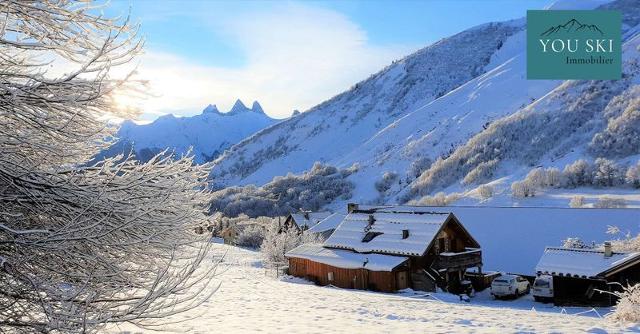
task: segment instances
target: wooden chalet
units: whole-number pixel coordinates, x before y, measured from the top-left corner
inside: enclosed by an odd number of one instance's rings
[[[555,305],[596,306],[610,306],[616,304],[616,297],[609,293],[600,291],[620,291],[622,285],[633,285],[640,282],[640,252],[628,253],[612,252],[610,243],[605,243],[604,250],[547,247],[536,268],[537,273],[553,276],[553,285],[554,301]]]
[[[417,290],[434,291],[437,286],[457,293],[467,268],[476,268],[481,273],[482,260],[480,246],[452,213],[423,210],[419,207],[400,206],[368,207],[349,204],[348,213],[329,238],[321,245],[302,245],[285,254],[289,260],[289,271],[291,275],[309,279],[320,285],[333,285],[344,288],[366,289],[390,292],[410,287]]]
[[[296,228],[300,232],[304,231],[312,227],[332,214],[332,213],[327,211],[319,212],[301,211],[297,213],[292,213],[288,215],[283,224],[283,227],[287,228],[292,227]]]

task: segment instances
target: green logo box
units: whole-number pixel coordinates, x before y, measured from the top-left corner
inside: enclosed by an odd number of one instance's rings
[[[621,79],[622,54],[621,49],[621,14],[617,11],[591,10],[528,10],[527,15],[527,79],[556,79],[565,80],[574,79],[597,80],[606,80]]]

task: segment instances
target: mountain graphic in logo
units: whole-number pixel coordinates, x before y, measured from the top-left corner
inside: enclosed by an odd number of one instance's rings
[[[601,33],[599,34],[604,35],[604,34],[599,28],[599,27],[593,24],[583,24],[578,21],[575,18],[570,20],[564,24],[551,27],[542,33],[541,36],[549,36],[561,32],[566,32],[570,33],[577,32],[583,32],[588,31]]]

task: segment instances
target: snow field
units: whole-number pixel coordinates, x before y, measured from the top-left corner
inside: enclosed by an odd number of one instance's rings
[[[530,296],[511,301],[495,301],[485,292],[479,294],[468,303],[459,301],[457,296],[439,292],[430,297],[422,293],[408,291],[398,294],[388,294],[314,286],[300,279],[288,277],[277,279],[260,265],[260,253],[223,245],[213,245],[216,256],[227,252],[220,270],[220,288],[209,301],[196,310],[164,320],[176,321],[192,319],[184,322],[165,326],[160,328],[171,333],[278,333],[282,332],[293,333],[492,333],[503,332],[605,333],[640,332],[640,326],[619,325],[600,318],[592,310],[576,308],[561,309],[545,304],[535,303]],[[146,331],[131,325],[126,324],[105,329],[109,333],[145,333]],[[601,309],[597,312],[604,314],[608,311]],[[572,314],[587,312],[582,315]]]

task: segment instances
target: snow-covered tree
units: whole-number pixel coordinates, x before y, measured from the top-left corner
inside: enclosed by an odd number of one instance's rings
[[[512,196],[517,198],[534,197],[536,192],[534,186],[532,185],[527,181],[517,181],[512,183],[511,188],[512,192]]]
[[[344,169],[339,169],[333,166],[323,164],[316,162],[310,170],[298,175],[290,173],[285,176],[274,177],[272,181],[261,187],[251,185],[242,187],[230,187],[213,193],[212,210],[222,212],[229,217],[235,217],[242,214],[246,214],[250,217],[267,216],[283,216],[300,209],[315,211],[337,198],[347,199],[351,197],[351,193],[354,186],[346,177],[357,171],[357,165]]]
[[[416,201],[412,201],[409,203],[413,205],[436,206],[447,206],[460,199],[463,196],[459,193],[453,193],[447,194],[443,192],[439,192],[432,196],[425,196]]]
[[[286,227],[282,227],[278,224],[272,224],[265,230],[264,240],[261,246],[261,250],[264,260],[268,264],[282,264],[286,263],[285,253],[302,244],[311,243],[320,243],[321,241],[318,235],[311,233],[302,233],[293,226]]]
[[[563,242],[563,248],[584,249],[589,249],[593,248],[593,246],[587,244],[577,237],[572,237],[565,239]]]
[[[640,161],[635,165],[633,165],[629,167],[625,174],[625,182],[629,184],[635,188],[640,188]]]
[[[214,271],[199,266],[208,251],[207,235],[196,235],[193,231],[205,221],[210,194],[206,191],[209,166],[196,166],[189,157],[178,160],[156,157],[143,165],[124,157],[92,163],[90,158],[111,143],[112,129],[105,120],[109,118],[134,118],[138,111],[118,106],[115,102],[119,95],[140,93],[141,86],[127,75],[117,78],[112,76],[112,69],[129,62],[140,51],[142,44],[136,33],[136,28],[125,21],[113,20],[100,15],[100,9],[89,3],[69,1],[0,1],[2,28],[0,32],[0,205],[0,332],[94,332],[107,323],[128,322],[150,327],[166,316],[193,308],[207,298],[213,290],[208,288]]]
[[[593,169],[592,165],[585,160],[580,159],[571,164],[566,166],[563,171],[567,186],[573,188],[588,185],[590,185],[592,181],[592,175]]]
[[[607,187],[611,187],[620,185],[624,183],[624,174],[613,161],[603,158],[599,158],[595,160],[595,164],[593,174],[593,179],[592,183],[596,186]]]

